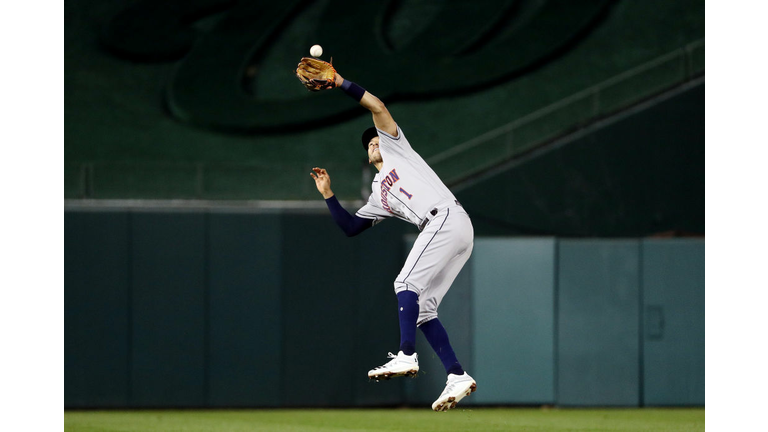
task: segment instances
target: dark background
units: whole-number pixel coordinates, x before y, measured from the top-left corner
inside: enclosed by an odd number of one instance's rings
[[[491,208],[471,208],[486,218],[499,213],[491,233],[578,235],[642,235],[669,230],[703,233],[704,1],[521,1],[439,2],[424,0],[373,2],[249,2],[210,0],[187,2],[102,2],[75,0],[65,4],[65,198],[76,199],[319,200],[308,172],[315,165],[329,169],[335,193],[343,200],[360,201],[372,172],[357,144],[361,131],[370,126],[370,116],[340,92],[309,94],[291,72],[313,43],[321,43],[341,73],[382,98],[414,147],[454,191],[470,190],[461,200],[479,197]],[[578,142],[516,164],[471,190],[477,176],[565,136]],[[605,127],[587,127],[655,97],[667,98]],[[492,211],[500,206],[515,206],[515,215]]]

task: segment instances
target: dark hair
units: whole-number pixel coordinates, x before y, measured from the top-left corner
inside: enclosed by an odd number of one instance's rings
[[[378,136],[378,135],[377,131],[375,127],[371,127],[371,128],[365,130],[363,134],[362,135],[361,139],[363,147],[366,152],[368,151],[368,146],[372,138]]]

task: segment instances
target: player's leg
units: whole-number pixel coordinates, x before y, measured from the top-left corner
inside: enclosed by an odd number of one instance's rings
[[[418,325],[428,342],[443,364],[447,374],[462,375],[464,371],[452,348],[447,332],[437,316],[437,308],[461,269],[468,258],[468,253],[455,258],[454,265],[446,267],[444,274],[439,275],[439,283],[432,285],[422,296],[424,300],[419,314]]]
[[[473,227],[465,211],[459,206],[451,209],[440,229],[431,237],[427,247],[420,250],[420,259],[409,268],[407,263],[397,280],[405,282],[408,287],[417,289],[420,293],[419,302],[420,309],[417,324],[420,325],[437,317],[437,309],[456,277],[470,257],[473,247]],[[413,256],[416,249],[415,245],[409,257]],[[406,268],[409,272],[404,275]],[[427,228],[433,225],[434,220]],[[396,281],[396,292],[398,286]]]
[[[420,325],[419,328],[422,332],[432,348],[442,362],[447,374],[463,375],[464,370],[451,346],[447,332],[438,318],[434,318]]]
[[[415,351],[415,343],[416,321],[419,314],[418,293],[405,290],[397,293],[398,305],[398,314],[400,326],[400,334],[401,336],[400,349],[397,355],[388,354],[392,360],[381,366],[376,367],[368,372],[369,378],[379,381],[401,376],[410,376],[414,377],[418,372],[419,368],[418,363],[418,357]]]
[[[455,407],[459,401],[476,390],[477,386],[475,381],[469,374],[465,372],[452,347],[447,332],[437,316],[437,309],[443,297],[468,259],[471,249],[464,254],[456,257],[435,280],[434,284],[422,294],[423,304],[419,318],[419,328],[441,361],[446,371],[447,377],[446,387],[432,405],[434,411],[446,411]]]
[[[400,351],[409,356],[415,354],[415,342],[416,324],[419,313],[418,293],[408,290],[397,293],[398,305],[398,314],[400,330]]]
[[[398,301],[398,311],[401,338],[400,349],[397,355],[390,354],[391,361],[369,371],[368,376],[372,379],[381,380],[406,375],[414,376],[418,369],[418,358],[415,352],[415,335],[417,323],[421,308],[419,304],[419,296],[425,286],[437,276],[454,255],[458,254],[453,237],[450,231],[450,222],[458,216],[449,217],[450,212],[447,208],[443,213],[438,215],[417,238],[402,269],[395,282],[394,286]]]
[[[472,226],[467,215],[461,207],[446,208],[436,216],[418,236],[394,284],[395,292],[410,291],[418,293],[420,298],[426,290],[430,290],[439,302],[465,262],[472,250],[473,234]],[[424,309],[423,301],[420,301],[421,309]],[[435,287],[446,288],[443,290],[436,290]]]
[[[438,356],[446,369],[447,377],[446,387],[432,405],[432,409],[436,411],[446,411],[455,407],[457,403],[467,396],[476,391],[477,385],[475,381],[463,368],[457,358],[452,348],[446,331],[437,317],[419,325],[419,327]]]
[[[421,295],[420,309],[418,321],[419,327],[444,366],[447,376],[446,388],[432,405],[434,411],[445,411],[455,407],[459,401],[476,390],[476,381],[464,371],[453,350],[447,333],[437,316],[437,309],[446,293],[469,258],[472,251],[472,243],[470,239],[468,246],[450,258],[437,273],[433,275],[431,281]],[[472,227],[467,216],[453,219],[450,232],[459,233],[457,243],[462,243],[467,241],[461,237],[472,236]]]

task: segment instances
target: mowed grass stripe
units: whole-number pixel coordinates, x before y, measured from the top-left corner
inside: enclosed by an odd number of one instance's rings
[[[261,431],[386,431],[395,430],[418,431],[515,431],[704,431],[705,410],[701,408],[695,409],[556,409],[514,408],[473,408],[458,409],[445,413],[435,413],[427,409],[313,409],[243,410],[178,410],[102,411],[67,411],[64,416],[65,432],[120,431],[164,432],[169,431],[197,432],[208,431],[230,432]]]

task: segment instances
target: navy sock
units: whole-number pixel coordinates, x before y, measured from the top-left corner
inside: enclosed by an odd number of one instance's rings
[[[407,355],[412,355],[415,351],[415,340],[416,324],[419,312],[418,295],[413,291],[402,291],[397,294],[398,304],[398,311],[400,327],[400,351]]]
[[[451,374],[461,375],[465,372],[458,361],[449,341],[447,333],[439,319],[435,318],[424,323],[419,327],[435,352],[438,356],[443,364],[447,373]]]

